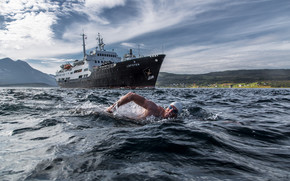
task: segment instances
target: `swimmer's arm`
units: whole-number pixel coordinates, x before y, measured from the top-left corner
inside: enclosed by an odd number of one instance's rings
[[[152,109],[156,109],[158,107],[154,102],[150,101],[139,95],[131,92],[130,92],[124,96],[118,100],[118,101],[108,108],[107,109],[108,112],[113,112],[113,109],[117,106],[119,107],[132,101],[136,103],[138,105],[148,110]]]

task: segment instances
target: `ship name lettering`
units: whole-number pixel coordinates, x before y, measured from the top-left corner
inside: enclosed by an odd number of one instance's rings
[[[138,63],[134,63],[136,64],[130,64],[126,66],[127,68],[140,66],[140,64]]]

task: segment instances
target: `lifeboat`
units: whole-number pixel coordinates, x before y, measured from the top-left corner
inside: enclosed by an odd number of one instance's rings
[[[73,68],[72,67],[72,65],[70,64],[65,64],[63,68],[68,70],[69,69]]]

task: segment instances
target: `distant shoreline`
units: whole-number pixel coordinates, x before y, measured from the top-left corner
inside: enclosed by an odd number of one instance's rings
[[[157,82],[157,86],[162,87],[172,87],[203,88],[290,88],[290,69],[262,69],[260,70],[237,70],[231,71],[215,72],[204,74],[177,74],[161,72],[158,78]]]
[[[219,84],[215,84],[207,86],[193,86],[190,88],[197,88],[201,87],[206,88],[242,88],[240,89],[247,88],[290,88],[290,86],[273,86],[273,81],[272,83],[264,82],[254,82],[252,83],[229,83]]]
[[[249,87],[237,88],[221,87],[163,87],[159,86],[155,88],[170,88],[175,89],[173,88],[188,89],[290,89],[290,87]]]
[[[216,84],[202,85],[188,84],[190,85],[180,84],[176,84],[173,86],[158,86],[161,88],[227,88],[242,89],[259,88],[259,89],[276,88],[290,88],[290,86],[273,86],[273,84],[268,83],[264,83],[255,82],[251,83],[226,83]]]

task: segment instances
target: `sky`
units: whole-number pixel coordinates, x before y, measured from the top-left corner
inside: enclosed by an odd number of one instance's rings
[[[106,50],[115,50],[121,57],[132,48],[136,55],[140,46],[140,54],[147,55],[165,53],[166,57],[160,71],[181,74],[197,74],[227,70],[250,69],[290,69],[290,0],[284,0],[0,0],[0,58],[9,57],[14,60],[22,60],[27,62],[33,67],[45,73],[55,74],[61,64],[78,59],[82,59],[82,39],[80,35],[84,32],[87,36],[86,46],[88,52],[97,46],[96,38],[99,32],[104,40]]]

